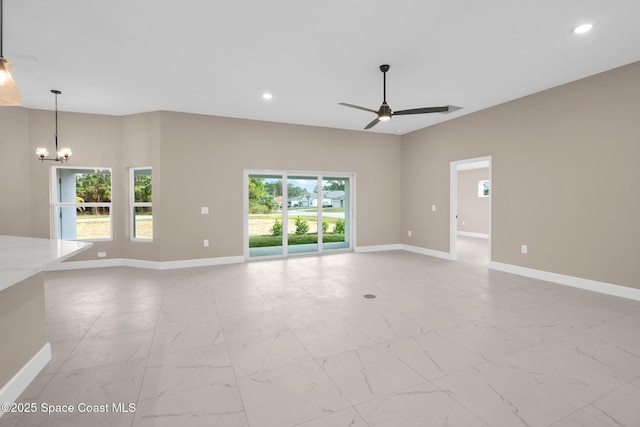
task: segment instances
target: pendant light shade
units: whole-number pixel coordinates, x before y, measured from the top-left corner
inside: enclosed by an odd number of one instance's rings
[[[11,74],[12,64],[7,60],[1,57],[0,58],[0,106],[17,106],[21,105],[21,98],[19,90]]]
[[[4,16],[3,11],[3,0],[0,0],[0,106],[16,106],[21,105],[21,97],[17,86],[11,74],[12,64],[3,57],[3,20]]]

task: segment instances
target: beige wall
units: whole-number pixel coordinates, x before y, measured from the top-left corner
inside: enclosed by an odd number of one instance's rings
[[[121,160],[122,166],[119,173],[125,176],[121,183],[120,192],[125,199],[123,204],[118,211],[124,220],[124,225],[118,231],[118,238],[121,242],[122,248],[120,256],[125,258],[154,261],[161,261],[161,240],[159,240],[156,215],[161,217],[162,213],[158,208],[161,204],[162,185],[160,161],[161,157],[161,112],[154,112],[123,117],[121,121]],[[131,167],[148,167],[152,167],[152,173],[154,225],[154,238],[153,242],[137,240],[133,242],[130,238],[130,225],[131,213],[128,208],[129,188],[129,172]]]
[[[358,246],[397,244],[400,226],[397,219],[400,215],[400,137],[360,132],[167,112],[162,112],[162,206],[157,221],[157,236],[162,243],[162,260],[168,260],[236,256],[243,254],[243,171],[247,169],[263,169],[329,172],[355,172],[357,181],[356,202],[356,242]],[[209,206],[209,215],[200,215],[201,206]],[[210,239],[210,247],[203,248],[202,239]]]
[[[457,230],[460,232],[465,232],[485,234],[489,234],[489,217],[490,201],[489,197],[478,197],[478,185],[480,181],[489,179],[489,168],[475,169],[458,171],[458,213]]]
[[[0,155],[3,160],[0,169],[0,234],[10,234],[20,236],[31,236],[32,230],[30,202],[32,198],[31,193],[30,155],[28,145],[24,142],[29,140],[29,111],[19,107],[0,107]]]
[[[640,271],[638,243],[640,236],[640,198],[635,188],[640,181],[640,119],[640,62],[555,88],[405,135],[402,144],[403,230],[413,229],[413,237],[403,237],[404,243],[440,251],[449,252],[449,165],[451,161],[492,155],[492,257],[494,261],[632,287],[640,289]],[[528,244],[528,255],[520,254],[521,244]],[[440,207],[435,213],[430,211],[432,203]]]
[[[96,260],[98,252],[107,252],[107,258],[129,258],[156,261],[168,261],[243,255],[243,169],[276,169],[327,172],[354,172],[357,182],[356,242],[359,246],[397,244],[400,230],[400,137],[351,131],[167,112],[156,112],[123,117],[70,113],[59,113],[59,138],[61,145],[73,147],[73,154],[69,166],[112,167],[113,241],[97,241],[92,248],[74,257],[69,261]],[[3,199],[0,233],[50,238],[49,184],[52,162],[41,164],[34,155],[37,145],[45,145],[53,152],[53,112],[18,108],[0,108],[0,124],[3,153],[12,153],[11,168],[0,168],[0,180]],[[153,167],[154,242],[133,242],[129,240],[128,169],[137,166]],[[210,215],[200,215],[200,206],[209,206]],[[210,239],[210,247],[203,248],[202,239]]]
[[[242,183],[244,169],[276,169],[356,173],[357,246],[403,244],[449,252],[449,165],[452,161],[492,155],[493,172],[492,256],[494,261],[640,288],[637,241],[640,236],[640,200],[633,186],[640,182],[640,119],[640,62],[401,136],[165,112],[116,117],[69,113],[60,114],[60,141],[75,151],[70,165],[113,167],[114,241],[99,242],[73,260],[97,259],[96,252],[105,250],[110,258],[124,257],[162,261],[242,255],[243,216]],[[10,107],[0,109],[0,145],[5,165],[0,170],[0,233],[49,238],[49,164],[40,164],[34,157],[35,146],[53,143],[53,112]],[[152,244],[128,241],[127,167],[152,165],[154,172],[154,209],[155,237]],[[211,208],[208,216],[199,215],[201,205]],[[520,254],[521,244],[528,244],[529,254]],[[212,243],[208,249],[201,246],[205,237]]]
[[[0,342],[2,346],[0,361],[0,389],[47,343],[45,305],[44,277],[42,272],[1,291],[0,292]]]
[[[112,180],[112,193],[113,211],[119,213],[127,196],[120,190],[125,178],[122,173],[116,173],[122,170],[120,137],[121,121],[119,117],[64,112],[59,114],[59,147],[69,146],[74,151],[71,160],[64,165],[72,166],[104,168],[112,167],[113,171]],[[39,163],[34,153],[37,146],[46,146],[52,156],[54,152],[54,136],[55,124],[52,111],[36,110],[29,110],[29,126],[30,140],[22,142],[28,146],[29,156],[23,167],[31,172],[31,202],[32,228],[30,237],[49,238],[51,234],[50,205],[49,199],[51,167],[60,166],[58,162]],[[97,259],[97,251],[105,251],[109,258],[121,256],[122,237],[119,231],[126,225],[122,215],[113,215],[113,241],[98,242],[90,249],[74,258],[75,260],[90,259]]]

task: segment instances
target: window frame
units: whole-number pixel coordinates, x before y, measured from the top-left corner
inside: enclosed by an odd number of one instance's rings
[[[114,194],[113,175],[113,168],[101,166],[97,167],[83,166],[51,166],[51,173],[50,198],[50,234],[53,239],[99,242],[100,241],[113,241],[113,198]],[[111,178],[111,201],[107,202],[85,202],[81,203],[75,202],[60,202],[60,193],[61,179],[58,173],[61,170],[75,170],[86,171],[90,170],[99,171],[108,171]],[[109,211],[109,237],[101,238],[93,238],[89,239],[77,238],[77,220],[76,223],[76,238],[72,239],[64,239],[61,235],[61,228],[60,223],[61,215],[58,209],[65,208],[73,208],[77,209],[83,207],[87,208],[98,207],[106,207]]]
[[[490,197],[491,193],[491,181],[488,179],[483,179],[478,181],[478,197],[481,198],[486,198]],[[487,184],[487,193],[485,196],[484,191],[485,187],[484,185],[485,181]]]
[[[150,172],[152,184],[152,196],[153,194],[153,168],[150,166],[129,167],[129,210],[128,208],[129,216],[129,237],[131,241],[144,242],[153,242],[153,222],[152,225],[152,238],[141,237],[137,237],[135,229],[136,224],[135,213],[136,208],[141,207],[150,207],[153,217],[153,202],[135,202],[135,172],[141,170],[149,170]]]

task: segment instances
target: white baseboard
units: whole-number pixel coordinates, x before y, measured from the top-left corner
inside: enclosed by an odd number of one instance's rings
[[[234,256],[230,257],[222,257],[185,260],[159,262],[138,260],[126,259],[125,266],[162,270],[198,267],[243,263],[245,260],[243,256]]]
[[[363,253],[370,252],[390,251],[395,250],[402,250],[402,244],[391,244],[389,245],[382,245],[364,246],[356,247],[355,252]]]
[[[528,277],[592,291],[624,298],[640,301],[640,289],[633,288],[566,275],[539,270],[508,264],[491,261],[488,268]]]
[[[96,260],[87,261],[83,261],[65,262],[59,263],[47,268],[46,271],[60,271],[82,269],[96,268],[115,267],[124,266],[126,260],[118,258],[119,259],[114,258],[110,259]]]
[[[0,389],[0,403],[13,403],[29,385],[41,371],[51,359],[51,347],[48,342]],[[4,413],[0,408],[0,418]]]
[[[489,235],[484,233],[468,232],[462,231],[458,231],[457,234],[459,236],[471,237],[488,239],[489,237]]]
[[[451,254],[448,252],[439,251],[420,247],[409,245],[402,244],[400,249],[407,251],[434,257],[450,260],[452,259]]]
[[[369,246],[357,247],[354,251],[360,253],[384,251],[403,250],[420,254],[444,259],[451,260],[451,253],[445,252],[409,245],[401,244],[392,244],[390,245],[381,245]]]
[[[121,266],[161,270],[187,268],[231,264],[244,262],[244,256],[233,256],[231,257],[224,257],[184,260],[159,262],[154,261],[131,259],[124,258],[69,262],[65,262],[57,264],[46,270],[48,271],[58,271],[95,268],[116,267]]]

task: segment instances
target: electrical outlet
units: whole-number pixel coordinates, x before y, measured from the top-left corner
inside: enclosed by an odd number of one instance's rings
[[[99,258],[103,258],[107,256],[106,252],[98,252],[97,255]]]
[[[203,246],[205,247],[209,247],[209,241],[208,239],[204,239],[203,242]]]
[[[526,254],[528,253],[528,249],[527,245],[521,245],[521,252],[522,254]]]
[[[463,219],[462,224],[463,226],[467,224],[466,223]]]
[[[412,231],[410,230],[408,230],[408,237],[412,237]]]
[[[436,210],[436,205],[434,205],[436,204],[432,205],[432,211],[435,212]]]

